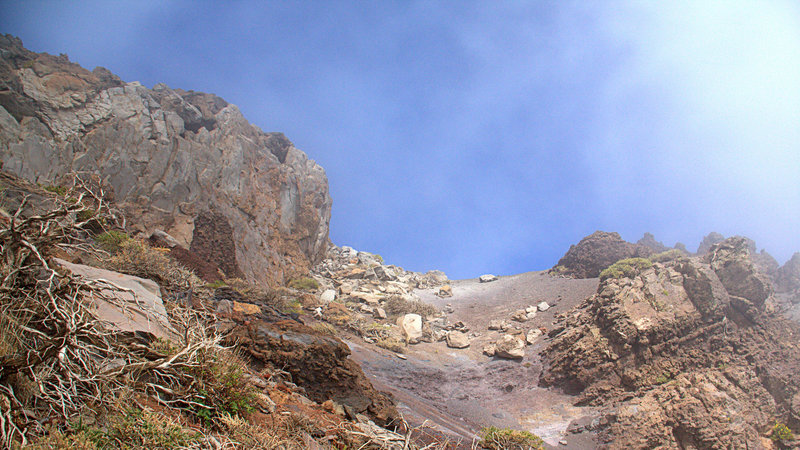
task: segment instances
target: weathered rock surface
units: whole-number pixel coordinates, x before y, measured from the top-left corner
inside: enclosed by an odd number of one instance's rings
[[[707,254],[713,245],[723,241],[726,238],[721,234],[713,231],[706,235],[703,239],[699,245],[696,254],[701,255]]]
[[[503,335],[494,345],[494,350],[493,355],[500,358],[509,359],[522,359],[525,354],[524,347],[525,349],[525,342],[517,337],[510,335]]]
[[[87,297],[93,306],[93,311],[99,319],[124,332],[142,332],[149,333],[158,338],[176,341],[180,337],[169,321],[166,310],[162,301],[159,287],[154,281],[103,269],[72,263],[56,258],[57,264],[87,282],[91,282],[101,289],[97,292]]]
[[[492,274],[484,274],[479,277],[479,281],[482,283],[486,283],[491,282],[498,280],[498,277]]]
[[[375,390],[358,365],[348,358],[350,351],[344,343],[335,338],[321,335],[312,329],[292,320],[276,320],[271,317],[265,317],[259,320],[249,320],[236,325],[226,339],[230,342],[236,342],[243,348],[258,362],[290,373],[294,382],[305,389],[310,398],[319,403],[331,400],[350,409],[355,413],[364,413],[383,426],[400,417],[388,396]]]
[[[446,342],[448,347],[461,349],[462,348],[466,348],[470,346],[469,336],[465,333],[458,331],[450,331],[446,337]]]
[[[800,290],[800,252],[796,252],[786,264],[778,269],[776,279],[775,288],[783,292],[790,292]]]
[[[645,232],[642,238],[635,243],[650,249],[655,253],[661,253],[670,249],[661,242],[656,240],[654,235],[648,232]]]
[[[796,343],[800,330],[795,323],[772,311],[771,289],[765,275],[758,271],[750,256],[750,246],[746,239],[732,238],[711,246],[704,257],[682,258],[655,264],[630,278],[602,280],[596,295],[563,316],[550,335],[552,339],[543,354],[547,367],[539,382],[546,386],[557,386],[579,395],[578,404],[603,405],[604,417],[601,438],[609,448],[764,448],[763,439],[776,420],[796,428],[800,423],[800,413],[791,400],[800,393],[800,383],[795,375],[800,367],[800,350]]]
[[[612,264],[622,259],[636,257],[646,257],[653,253],[653,250],[643,245],[629,243],[623,240],[617,232],[610,233],[601,231],[597,231],[591,235],[584,237],[577,245],[572,245],[565,255],[560,259],[556,267],[551,270],[556,273],[577,278],[594,278],[599,276],[600,272]]]
[[[403,333],[407,342],[412,344],[420,341],[423,335],[422,324],[422,319],[420,315],[416,314],[405,314],[397,319],[397,325],[399,326]]]
[[[125,83],[101,67],[90,72],[60,56],[33,53],[23,48],[19,39],[0,35],[0,153],[5,169],[32,181],[54,185],[67,171],[90,172],[101,176],[126,214],[130,228],[149,236],[157,229],[172,235],[182,246],[211,261],[228,277],[243,276],[255,283],[279,284],[307,270],[324,257],[328,244],[328,228],[331,203],[324,170],[279,133],[265,133],[245,120],[237,108],[214,95],[169,88],[161,83],[150,90],[135,82]]]

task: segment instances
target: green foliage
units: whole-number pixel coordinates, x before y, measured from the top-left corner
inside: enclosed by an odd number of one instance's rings
[[[67,188],[63,186],[52,185],[48,185],[43,187],[46,191],[53,193],[59,196],[66,196],[67,192]]]
[[[315,279],[308,277],[303,277],[297,279],[291,280],[288,284],[289,287],[296,289],[311,291],[315,290],[319,288],[319,283]]]
[[[784,424],[776,421],[773,427],[771,432],[770,437],[773,441],[794,440],[794,436],[791,430]]]
[[[374,254],[375,259],[381,264],[385,263],[384,262],[384,260],[381,255],[377,254]]]
[[[670,381],[671,381],[671,376],[667,373],[663,373],[657,377],[655,381],[656,384],[664,384]]]
[[[649,259],[653,262],[663,262],[672,261],[686,256],[685,253],[680,250],[676,249],[672,249],[650,256]]]
[[[215,289],[228,286],[225,280],[218,280],[211,283],[208,283],[204,286],[209,289]]]
[[[79,222],[86,222],[93,219],[97,216],[97,211],[93,209],[89,208],[90,209],[83,209],[78,211],[76,215],[76,220]]]
[[[302,313],[303,310],[301,302],[297,299],[290,299],[292,300],[284,301],[281,308],[281,312],[285,314],[289,314],[293,313],[298,314]]]
[[[197,367],[192,368],[190,372],[194,377],[196,386],[194,390],[195,394],[193,411],[198,418],[208,422],[224,414],[232,416],[251,413],[256,399],[256,391],[246,378],[242,362],[218,353],[206,352],[201,355],[201,364]]]
[[[151,448],[170,449],[185,448],[200,442],[200,435],[190,430],[186,430],[159,414],[133,407],[129,407],[109,417],[106,424],[102,427],[85,425],[80,421],[71,424],[70,429],[64,432],[53,429],[48,436],[42,439],[31,447],[35,449],[69,448],[80,449],[110,449],[115,448],[130,449]]]
[[[628,258],[616,262],[601,272],[600,277],[601,281],[611,278],[621,278],[626,277],[631,278],[638,274],[639,272],[648,268],[652,267],[652,263],[649,259],[643,258]]]
[[[485,448],[492,449],[513,449],[526,450],[531,449],[538,450],[543,449],[543,440],[538,436],[530,432],[517,430],[506,428],[501,429],[493,426],[482,428],[480,435],[481,439],[480,445]]]
[[[95,239],[102,248],[111,253],[117,253],[123,244],[131,239],[127,234],[121,231],[114,230],[110,230],[96,236]]]

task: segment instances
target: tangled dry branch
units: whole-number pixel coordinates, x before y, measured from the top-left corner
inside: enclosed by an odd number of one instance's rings
[[[91,194],[91,207],[84,201],[86,194],[81,192],[74,200],[58,202],[58,207],[48,213],[23,217],[27,199],[23,199],[15,213],[1,219],[0,231],[0,447],[11,448],[12,444],[25,446],[31,436],[44,435],[47,426],[62,426],[81,414],[87,406],[101,408],[117,402],[120,394],[134,385],[151,394],[165,405],[188,407],[203,401],[190,391],[193,383],[192,370],[200,368],[208,353],[219,349],[220,336],[208,333],[202,316],[192,311],[172,308],[176,327],[183,335],[175,350],[160,352],[153,349],[153,337],[135,333],[121,333],[99,319],[88,298],[106,297],[110,302],[117,287],[84,281],[57,267],[50,258],[59,246],[85,245],[84,228],[92,223],[108,223],[101,195]]]

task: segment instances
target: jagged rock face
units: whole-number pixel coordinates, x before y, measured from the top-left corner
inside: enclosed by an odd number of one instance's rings
[[[721,234],[716,232],[712,232],[705,236],[699,245],[696,254],[701,255],[707,254],[713,245],[723,241],[726,238]]]
[[[547,386],[559,386],[580,395],[579,404],[603,405],[608,425],[600,435],[612,448],[734,448],[763,448],[761,437],[777,419],[790,425],[800,423],[800,409],[792,400],[800,391],[800,382],[795,375],[800,367],[800,350],[797,346],[798,325],[771,309],[772,297],[769,282],[751,260],[747,239],[732,238],[712,246],[704,257],[682,257],[654,265],[631,278],[607,279],[601,283],[596,294],[562,317],[557,327],[550,333],[551,341],[543,355],[548,364],[540,382]]]
[[[101,175],[126,213],[130,228],[148,235],[160,228],[176,238],[181,245],[209,258],[230,277],[243,275],[255,283],[279,284],[321,261],[329,245],[328,232],[331,203],[324,170],[279,133],[265,133],[245,120],[238,108],[211,94],[174,90],[162,84],[149,90],[137,83],[124,83],[102,67],[90,72],[65,59],[26,51],[18,39],[0,36],[0,156],[6,169],[32,181],[50,184],[69,171],[90,172]]]
[[[655,253],[665,252],[670,249],[661,242],[655,240],[654,235],[646,231],[643,236],[636,244],[644,246],[650,249]]]
[[[788,262],[777,271],[776,288],[783,292],[797,291],[800,287],[800,252],[796,252]]]
[[[600,272],[621,259],[636,257],[646,257],[653,253],[653,250],[645,246],[637,244],[632,244],[623,240],[617,232],[610,233],[601,231],[597,231],[591,235],[583,238],[577,245],[572,245],[565,255],[557,263],[558,273],[578,278],[594,278],[599,276]]]

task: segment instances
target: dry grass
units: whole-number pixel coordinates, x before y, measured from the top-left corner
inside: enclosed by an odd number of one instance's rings
[[[186,269],[173,259],[169,257],[165,249],[151,247],[143,241],[138,239],[130,239],[119,244],[118,251],[104,263],[106,268],[139,277],[152,279],[165,287],[176,289],[197,289],[203,285],[202,281],[192,272]]]
[[[423,317],[436,316],[440,311],[432,305],[421,302],[422,301],[407,300],[400,296],[395,295],[388,298],[385,303],[384,308],[387,313],[394,318],[406,314],[418,314]]]

